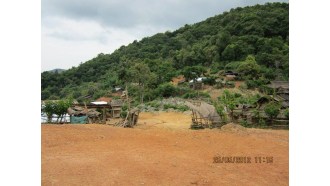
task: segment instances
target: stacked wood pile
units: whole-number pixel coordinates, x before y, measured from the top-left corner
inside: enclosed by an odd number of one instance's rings
[[[133,109],[129,111],[125,119],[116,123],[115,125],[121,127],[127,127],[131,128],[137,124],[139,113],[140,111],[137,109]]]

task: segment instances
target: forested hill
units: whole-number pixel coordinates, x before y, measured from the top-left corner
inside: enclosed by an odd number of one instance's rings
[[[172,32],[159,33],[150,37],[144,38],[140,41],[134,41],[127,46],[122,46],[111,54],[99,54],[94,58],[61,73],[42,72],[41,76],[42,90],[42,99],[77,98],[88,94],[94,97],[105,96],[113,87],[122,86],[128,82],[142,83],[145,90],[153,90],[169,81],[175,76],[186,73],[194,67],[211,69],[211,74],[225,69],[231,69],[239,71],[244,74],[243,79],[259,82],[276,79],[288,80],[289,62],[289,3],[268,3],[266,4],[233,9],[192,25],[186,25]]]

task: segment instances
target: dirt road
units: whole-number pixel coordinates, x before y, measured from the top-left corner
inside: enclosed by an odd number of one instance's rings
[[[236,133],[222,131],[218,129],[192,130],[188,129],[191,119],[189,115],[178,113],[164,113],[160,114],[142,113],[136,128],[121,128],[104,125],[52,125],[42,124],[42,185],[57,185],[61,186],[70,185],[95,185],[99,186],[118,185],[288,185],[289,176],[288,169],[289,132],[284,130],[272,130],[250,129]],[[227,157],[237,156],[251,158],[251,163],[236,163],[222,162],[214,163],[214,157]],[[260,157],[257,164],[254,157]]]

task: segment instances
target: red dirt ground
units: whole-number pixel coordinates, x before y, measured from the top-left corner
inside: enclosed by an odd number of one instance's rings
[[[120,128],[107,125],[99,125],[95,124],[81,125],[76,124],[52,125],[42,124],[41,130],[42,134],[42,185],[57,185],[61,186],[70,185],[75,185],[79,186],[86,185],[106,186],[111,185],[255,185],[288,185],[289,175],[288,170],[289,130],[272,130],[250,129],[239,132],[228,132],[217,129],[192,130],[188,129],[191,119],[189,115],[178,113],[163,113],[159,114],[141,113],[136,128]],[[251,157],[251,163],[213,163],[213,156],[242,156]],[[268,157],[273,156],[273,163],[255,163],[255,157]]]

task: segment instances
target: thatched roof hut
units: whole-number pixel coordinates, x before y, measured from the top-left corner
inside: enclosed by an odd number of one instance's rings
[[[200,117],[208,120],[212,122],[213,123],[218,123],[222,120],[221,119],[216,110],[214,106],[207,103],[203,101],[200,101],[200,105],[199,103],[198,105],[187,101],[185,104],[192,110],[198,113]]]
[[[289,82],[287,81],[271,81],[270,84],[266,85],[268,87],[274,89],[278,89],[289,90]]]

